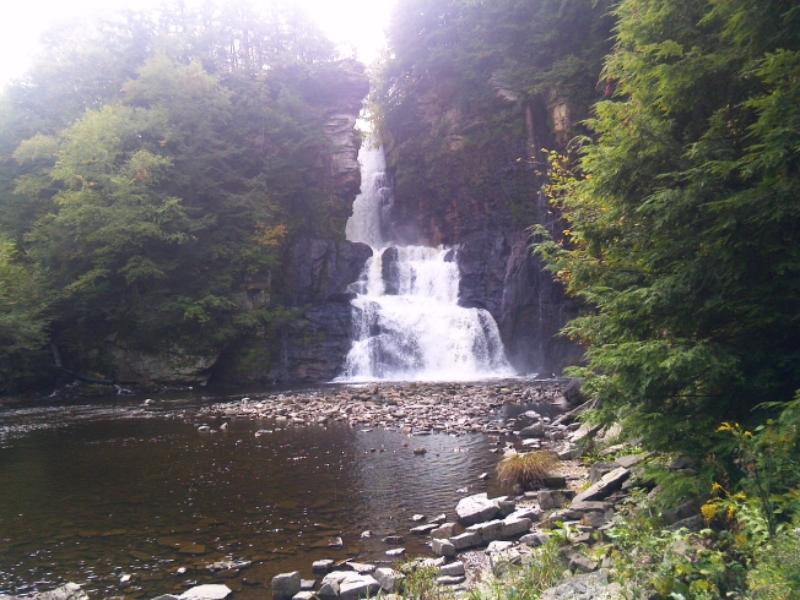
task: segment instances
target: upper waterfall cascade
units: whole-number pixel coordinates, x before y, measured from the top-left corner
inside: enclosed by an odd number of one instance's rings
[[[428,381],[471,380],[514,375],[507,360],[496,322],[487,310],[476,308],[466,308],[458,305],[460,271],[455,258],[457,249],[445,247],[393,246],[383,227],[383,214],[390,205],[391,193],[386,183],[384,151],[367,140],[359,153],[362,178],[361,190],[353,205],[353,213],[346,226],[347,240],[369,244],[373,251],[358,281],[352,284],[353,338],[343,372],[336,380],[350,382],[381,380],[413,380]]]

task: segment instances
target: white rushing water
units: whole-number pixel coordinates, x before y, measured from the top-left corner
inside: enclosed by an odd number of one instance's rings
[[[360,278],[352,287],[357,296],[352,302],[354,327],[352,344],[343,373],[335,380],[349,382],[381,380],[414,380],[427,381],[470,380],[510,376],[514,373],[507,361],[496,323],[488,311],[476,308],[465,308],[458,305],[459,272],[454,249],[445,247],[393,246],[382,229],[382,215],[390,201],[390,191],[386,186],[384,153],[367,141],[362,147],[359,157],[362,173],[361,192],[354,202],[352,217],[347,221],[347,240],[365,243],[372,247],[373,255],[367,262]]]

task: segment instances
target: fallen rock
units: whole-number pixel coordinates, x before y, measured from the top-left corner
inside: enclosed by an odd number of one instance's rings
[[[283,573],[277,575],[272,578],[271,585],[272,594],[274,600],[291,600],[297,593],[301,591],[301,576],[299,571]]]

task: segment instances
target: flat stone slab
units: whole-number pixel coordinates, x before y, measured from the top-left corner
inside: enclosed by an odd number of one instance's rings
[[[622,484],[630,475],[630,471],[622,467],[618,467],[603,475],[599,480],[584,491],[575,496],[574,501],[579,502],[593,500],[601,500],[620,488]]]
[[[465,576],[465,567],[462,561],[456,561],[451,563],[443,565],[439,568],[439,576]]]
[[[183,593],[178,597],[182,600],[223,600],[233,592],[227,585],[219,584],[206,584],[193,587]]]
[[[379,582],[382,590],[387,593],[393,593],[399,590],[401,584],[405,577],[404,575],[394,569],[381,567],[383,568],[377,568],[374,574],[375,579]]]

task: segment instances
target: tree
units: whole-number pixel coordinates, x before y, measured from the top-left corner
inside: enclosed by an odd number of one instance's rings
[[[606,60],[604,78],[615,87],[614,97],[598,103],[588,123],[596,140],[583,146],[576,165],[555,156],[551,194],[568,219],[568,243],[544,243],[538,247],[570,292],[583,298],[596,309],[571,323],[566,332],[587,345],[587,365],[577,370],[610,413],[629,422],[651,447],[703,455],[714,441],[708,434],[720,420],[748,420],[753,407],[767,400],[789,401],[800,384],[800,247],[796,242],[800,216],[800,12],[793,2],[623,0],[614,11],[618,20],[615,49]]]

